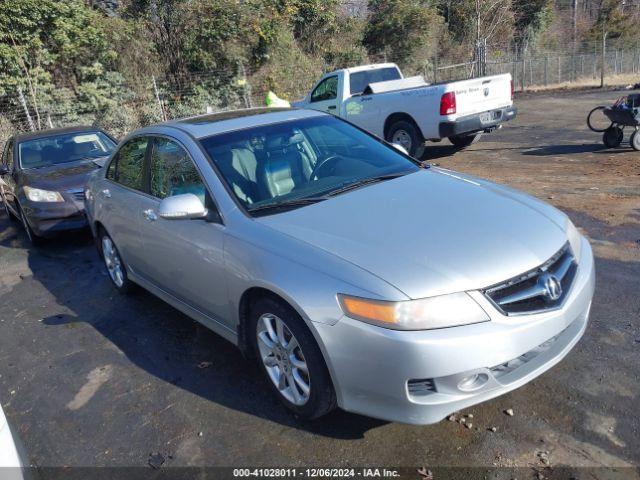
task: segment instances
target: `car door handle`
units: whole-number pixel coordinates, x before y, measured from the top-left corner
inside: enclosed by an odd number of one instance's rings
[[[336,108],[336,106],[335,105],[332,105],[328,106],[328,109],[331,110],[335,110]]]
[[[148,209],[143,211],[143,215],[145,219],[149,221],[153,221],[157,220],[158,217],[154,210],[150,209]]]
[[[111,198],[111,193],[109,189],[103,189],[101,192],[104,197],[107,198]]]

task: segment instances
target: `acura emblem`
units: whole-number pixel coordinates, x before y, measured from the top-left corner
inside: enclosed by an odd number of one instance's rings
[[[562,293],[562,286],[559,280],[553,275],[548,273],[545,273],[540,276],[539,280],[539,284],[543,287],[544,291],[543,295],[547,300],[552,301],[556,301],[561,297]]]

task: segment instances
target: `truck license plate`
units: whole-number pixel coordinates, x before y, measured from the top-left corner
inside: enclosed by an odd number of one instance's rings
[[[492,121],[492,116],[490,112],[488,112],[480,114],[480,120],[482,124],[487,123]]]

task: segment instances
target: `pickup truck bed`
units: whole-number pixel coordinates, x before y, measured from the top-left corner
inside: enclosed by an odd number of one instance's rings
[[[335,114],[388,141],[402,145],[412,155],[419,156],[425,141],[438,141],[447,137],[457,147],[463,148],[471,144],[483,133],[492,131],[516,116],[517,111],[513,104],[511,75],[507,74],[436,84],[427,84],[422,77],[404,78],[395,64],[378,64],[340,70],[326,74],[317,83],[303,101],[294,104],[298,106],[326,111]]]

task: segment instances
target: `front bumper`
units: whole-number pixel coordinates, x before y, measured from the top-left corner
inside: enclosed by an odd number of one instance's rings
[[[595,274],[592,250],[584,237],[581,258],[571,290],[562,308],[534,315],[506,316],[499,313],[481,293],[473,296],[491,317],[491,321],[473,325],[426,331],[399,331],[386,329],[344,317],[334,325],[314,324],[323,347],[340,406],[345,410],[387,420],[413,424],[426,424],[438,422],[451,413],[506,393],[530,381],[556,364],[571,350],[585,331],[595,284]],[[487,379],[482,385],[460,388],[461,380],[477,375]],[[414,385],[410,392],[409,380],[423,380]]]
[[[46,237],[62,231],[75,230],[85,228],[88,224],[84,211],[84,202],[63,191],[64,202],[57,203],[35,202],[28,201],[26,198],[22,198],[20,204],[31,228],[35,234],[42,237]]]
[[[503,123],[516,117],[517,113],[517,108],[512,106],[457,118],[451,121],[440,122],[439,127],[439,134],[440,138],[444,138],[467,135],[479,132],[493,130]]]

